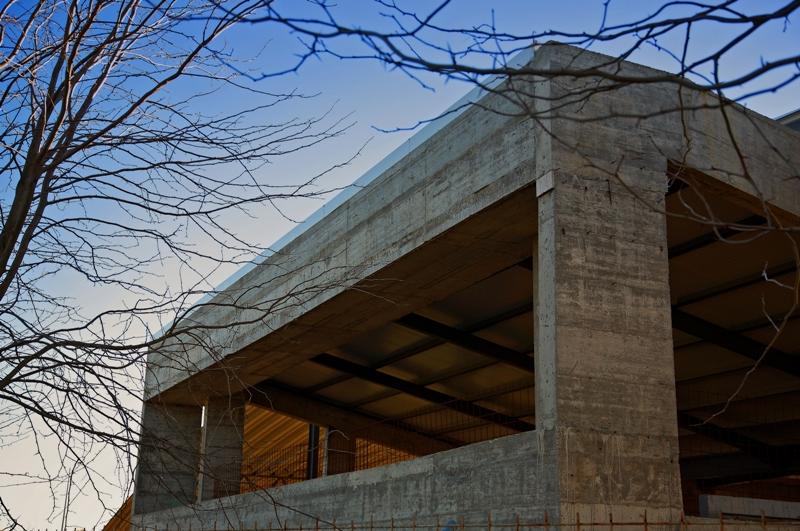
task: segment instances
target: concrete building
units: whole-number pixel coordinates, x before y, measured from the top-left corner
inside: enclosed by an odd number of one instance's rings
[[[209,326],[150,353],[133,515],[135,526],[186,528],[312,526],[316,521],[397,526],[526,521],[573,522],[640,520],[677,522],[682,512],[700,515],[710,507],[737,507],[727,498],[769,498],[782,517],[789,513],[784,502],[800,501],[800,323],[794,310],[798,233],[775,230],[737,230],[729,224],[800,227],[800,132],[732,104],[722,113],[713,97],[665,80],[663,73],[625,62],[620,72],[662,82],[633,83],[607,92],[593,77],[534,79],[512,98],[504,85],[480,97],[480,105],[462,108],[420,133],[359,182],[358,191],[336,201],[282,242],[276,252],[234,279],[222,293],[193,312],[185,321]],[[535,69],[594,68],[610,58],[561,45],[544,45],[525,61]],[[761,355],[775,335],[774,325],[784,328],[765,357]],[[537,119],[519,111],[528,101]]]

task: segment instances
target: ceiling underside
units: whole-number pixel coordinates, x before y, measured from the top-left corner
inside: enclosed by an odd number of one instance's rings
[[[667,197],[668,221],[671,296],[673,308],[673,332],[683,478],[696,479],[707,488],[747,480],[780,478],[793,484],[800,493],[800,484],[793,476],[800,473],[800,317],[795,307],[797,271],[796,250],[797,240],[780,231],[770,230],[756,203],[748,205],[735,195],[728,196],[694,181],[692,186],[675,186]],[[745,231],[722,225],[716,226],[686,219],[691,214],[710,217],[724,224],[739,224]]]
[[[668,230],[682,474],[710,486],[746,480],[783,477],[784,483],[800,470],[800,323],[792,309],[796,271],[793,243],[783,232],[718,228],[683,217],[690,212],[711,213],[720,222],[756,225],[765,221],[737,202],[706,191],[696,184],[673,186],[667,196]],[[373,419],[376,427],[387,422],[454,447],[528,429],[534,427],[532,277],[530,259],[494,274],[423,309],[371,331],[338,348],[327,351],[274,377],[269,383],[305,399],[329,405]],[[770,341],[773,349],[751,370]],[[360,436],[371,437],[367,425]]]

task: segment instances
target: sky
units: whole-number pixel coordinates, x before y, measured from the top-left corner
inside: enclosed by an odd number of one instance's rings
[[[404,129],[435,117],[472,88],[466,84],[424,75],[428,88],[398,71],[391,71],[375,61],[322,59],[309,61],[297,73],[258,82],[261,88],[274,91],[295,89],[318,96],[290,109],[277,111],[281,116],[264,112],[263,120],[275,120],[292,114],[313,115],[330,110],[354,124],[345,134],[301,154],[276,160],[263,169],[276,182],[299,182],[361,152],[349,165],[327,175],[320,185],[325,190],[349,185],[414,133]],[[439,17],[451,27],[493,21],[501,31],[524,33],[552,28],[589,32],[600,26],[604,2],[592,0],[562,0],[558,2],[539,0],[506,0],[500,1],[456,0]],[[261,26],[248,26],[225,35],[224,44],[238,57],[247,58],[254,72],[278,69],[290,62],[296,39]],[[254,243],[254,255],[271,244],[324,203],[333,193],[320,198],[282,202],[282,214],[268,207],[256,212],[256,218],[233,218],[228,221],[241,227],[241,237]],[[763,28],[751,39],[731,52],[733,60],[722,66],[730,73],[746,70],[771,57],[800,49],[800,17],[797,13],[792,19]],[[34,528],[52,528],[60,522],[60,511],[48,516],[50,490],[36,485],[0,489],[7,504],[23,512],[23,523]],[[93,527],[105,521],[97,496],[77,477],[78,487],[69,520],[70,527]],[[742,103],[766,116],[776,117],[800,107],[798,83]],[[39,465],[30,443],[0,447],[0,461],[5,469],[36,470]],[[339,0],[337,12],[343,19],[365,26],[382,23],[367,0]],[[655,8],[660,2],[611,0],[606,22],[610,23],[628,21]],[[107,455],[96,461],[97,472],[108,477],[106,505],[112,507],[122,504],[123,492],[115,486],[127,478],[116,469],[113,456]],[[653,47],[646,47],[631,59],[658,68],[673,69],[675,60]],[[717,43],[726,36],[718,27],[698,27],[692,42],[699,50]],[[208,97],[206,104],[221,113],[239,103],[222,92]],[[106,302],[109,298],[95,286],[81,286],[82,296]],[[742,1],[742,8],[759,9],[784,4],[767,0]],[[55,292],[76,295],[75,284],[62,279],[52,287]],[[217,284],[236,270],[232,266],[218,270],[209,281]],[[593,50],[614,54],[621,50],[619,43],[593,45]],[[195,88],[189,85],[177,85],[176,95]],[[660,44],[673,48],[678,41],[667,38]],[[429,2],[403,3],[425,9]],[[162,277],[168,282],[175,271],[165,270]],[[382,132],[398,128],[398,132]]]

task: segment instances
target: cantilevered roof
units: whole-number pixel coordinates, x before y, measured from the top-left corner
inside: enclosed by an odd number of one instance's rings
[[[436,118],[429,121],[414,134],[354,181],[351,185],[347,186],[306,218],[247,263],[239,268],[211,291],[200,298],[195,304],[199,305],[210,301],[218,293],[222,292],[273,255],[278,252],[318,223],[362,189],[448,125],[488,93],[487,91],[497,87],[503,82],[503,77],[495,77],[485,82],[485,88],[479,86],[472,89],[450,106]],[[517,53],[508,62],[509,68],[519,68],[533,60],[534,48],[528,48]],[[157,335],[161,335],[170,324],[161,329]]]

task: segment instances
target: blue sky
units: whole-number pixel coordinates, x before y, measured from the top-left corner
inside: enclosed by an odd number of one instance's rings
[[[306,93],[319,93],[318,97],[303,106],[305,112],[318,113],[334,105],[337,113],[350,115],[354,125],[347,134],[316,148],[313,153],[277,161],[269,168],[274,179],[297,182],[315,171],[320,171],[358,151],[366,143],[361,155],[347,167],[330,175],[323,185],[334,187],[350,184],[412,133],[406,131],[387,133],[378,131],[409,127],[436,116],[472,87],[464,83],[444,80],[433,75],[423,76],[424,81],[436,90],[425,88],[401,72],[387,70],[383,65],[371,60],[336,60],[325,57],[308,61],[298,73],[259,82],[259,86],[283,90],[298,89]],[[493,20],[499,30],[521,34],[553,28],[566,31],[591,31],[599,28],[604,2],[584,0],[540,1],[509,0],[490,2],[462,0],[454,2],[436,19],[452,27],[467,26]],[[730,59],[722,64],[723,73],[733,75],[758,65],[762,60],[783,56],[800,45],[800,19],[784,22],[777,21],[766,26],[730,53]],[[226,44],[238,55],[248,57],[257,52],[253,72],[279,70],[294,62],[295,37],[273,32],[269,27],[259,25],[240,29],[226,36]],[[747,106],[770,117],[779,116],[800,106],[796,83],[773,94],[767,94],[742,102]],[[336,3],[334,11],[342,21],[368,27],[381,21],[371,0],[350,0]],[[611,24],[628,21],[649,14],[661,2],[621,0],[611,0],[606,23]],[[709,24],[695,26],[691,43],[698,56],[730,35],[731,31]],[[677,67],[674,58],[646,44],[631,58],[635,61],[669,71]],[[302,219],[322,203],[322,198],[306,201],[293,201],[287,209],[293,219]],[[293,225],[274,214],[268,218],[276,230],[268,232],[272,242]],[[741,8],[767,11],[784,3],[772,1],[744,1]],[[627,42],[593,44],[593,50],[614,54],[626,49]],[[681,33],[663,38],[659,44],[673,50],[680,46]],[[432,2],[409,2],[423,10],[429,9]],[[350,42],[344,49],[356,51],[362,49]]]
[[[274,183],[300,182],[361,150],[361,154],[351,164],[330,174],[321,184],[324,189],[349,185],[411,135],[409,131],[382,134],[378,129],[405,128],[436,116],[471,88],[462,82],[447,82],[433,75],[423,78],[434,90],[424,87],[400,72],[388,70],[377,62],[366,60],[344,61],[322,58],[308,62],[298,73],[258,82],[258,88],[271,91],[297,90],[317,97],[281,110],[263,112],[251,118],[269,123],[294,115],[311,116],[333,108],[334,116],[344,116],[354,124],[346,134],[298,155],[277,159],[263,169]],[[512,33],[524,33],[552,28],[563,30],[592,31],[598,28],[603,12],[603,2],[586,0],[535,1],[512,0],[496,1],[457,0],[441,14],[439,21],[452,27],[494,21],[498,29]],[[256,72],[279,69],[290,63],[296,37],[274,32],[265,26],[250,26],[231,32],[224,39],[226,46]],[[796,52],[800,46],[800,16],[767,25],[750,39],[730,52],[730,60],[722,66],[729,76],[752,68],[764,60]],[[241,236],[255,243],[254,253],[273,243],[295,224],[270,208],[258,210],[256,219],[233,217],[228,221],[241,227]],[[42,501],[50,497],[47,488],[28,486],[2,492],[12,507],[27,508],[24,520],[28,526],[44,528],[58,522],[59,514],[48,523],[41,511]],[[770,117],[779,116],[800,106],[797,83],[774,93],[766,94],[744,102],[749,107]],[[367,27],[382,22],[370,0],[339,0],[336,12],[345,21]],[[650,12],[661,2],[622,0],[611,0],[607,23],[626,22]],[[88,491],[74,503],[70,525],[94,526],[101,511],[94,492]],[[726,38],[729,32],[713,25],[697,25],[691,44],[700,53]],[[301,220],[322,205],[324,198],[286,201],[280,205],[291,220]],[[38,462],[30,447],[2,448],[0,461],[17,463],[19,467],[34,470]],[[653,47],[645,47],[631,59],[644,64],[669,70],[675,67],[673,58]],[[242,103],[225,91],[206,97],[204,102],[212,113],[232,110]],[[122,503],[122,494],[113,488],[116,476],[113,458],[98,460],[98,471],[110,478],[108,507]],[[783,2],[750,0],[741,2],[741,9],[766,10]],[[594,50],[613,54],[623,50],[623,43],[593,45]],[[664,38],[661,44],[674,49],[682,35]],[[213,280],[220,281],[235,271],[231,267],[219,270]],[[189,83],[174,87],[175,95],[197,88]],[[75,293],[75,285],[60,281],[65,293]],[[425,10],[432,2],[403,2]]]
[[[408,128],[436,116],[471,88],[467,83],[445,80],[432,74],[421,77],[429,87],[424,87],[401,72],[388,70],[384,65],[372,60],[339,60],[323,57],[306,62],[298,73],[262,81],[257,85],[283,90],[297,89],[320,95],[303,107],[307,113],[321,112],[334,105],[337,113],[349,114],[354,124],[347,134],[298,157],[278,160],[269,169],[276,180],[296,182],[350,156],[365,146],[358,158],[345,168],[332,173],[321,185],[331,187],[346,186],[379,161],[413,133],[408,131],[380,132],[387,130]],[[444,25],[460,28],[493,21],[500,31],[519,34],[555,29],[563,31],[596,31],[603,17],[604,2],[597,0],[564,0],[557,2],[534,0],[508,0],[489,2],[470,0],[456,0],[442,12],[437,21]],[[773,21],[731,51],[721,65],[723,75],[734,76],[757,66],[763,61],[785,56],[800,47],[800,20]],[[226,36],[226,45],[245,58],[258,53],[258,59],[252,63],[254,72],[281,70],[294,63],[295,57],[291,52],[300,50],[294,37],[261,25],[242,28]],[[780,116],[800,106],[797,82],[777,92],[748,99],[741,103],[769,117]],[[338,1],[333,11],[341,22],[366,27],[386,23],[378,16],[372,0]],[[710,23],[696,25],[693,30],[689,57],[699,57],[734,34],[734,30]],[[610,25],[634,20],[651,13],[662,2],[623,0],[612,0],[608,5],[606,23]],[[668,70],[678,67],[674,58],[653,46],[645,45],[631,57],[633,61]],[[262,233],[265,246],[276,240],[294,225],[274,212],[263,212],[272,230]],[[302,220],[324,202],[323,197],[311,200],[292,200],[284,206],[293,219]],[[593,50],[614,55],[626,50],[630,40],[592,44]],[[782,6],[784,1],[742,1],[739,9],[765,11]],[[658,43],[665,49],[680,50],[683,31],[663,37]],[[341,49],[357,53],[364,50],[356,43],[343,41]],[[403,2],[426,12],[434,2]],[[763,79],[763,83],[773,83],[785,75],[786,70]],[[297,2],[300,12],[309,13],[303,2]],[[732,91],[730,97],[739,96]]]

